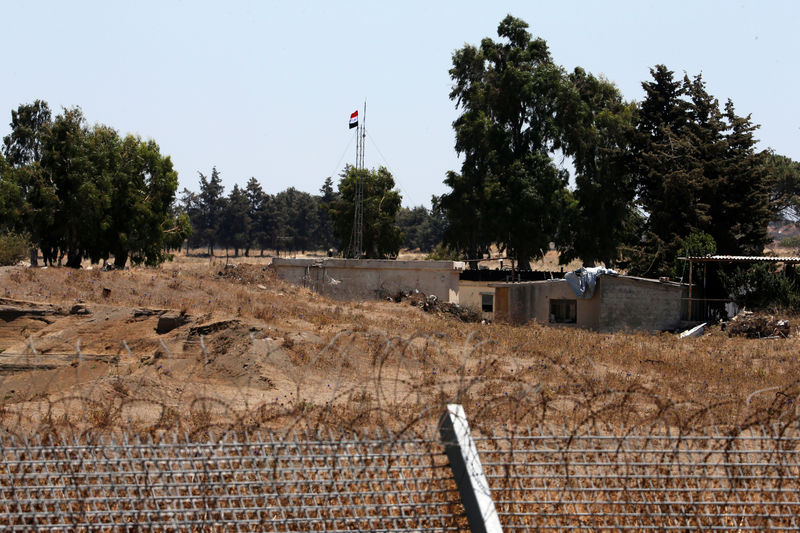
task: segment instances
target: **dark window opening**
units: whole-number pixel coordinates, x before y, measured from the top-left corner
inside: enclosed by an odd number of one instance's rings
[[[550,300],[550,323],[577,323],[577,300]]]
[[[482,312],[491,313],[493,312],[493,303],[494,295],[490,293],[481,293],[481,304]]]

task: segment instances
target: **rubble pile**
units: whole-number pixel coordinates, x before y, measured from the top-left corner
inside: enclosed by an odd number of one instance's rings
[[[779,318],[772,315],[758,314],[745,310],[736,315],[726,326],[726,330],[729,336],[743,336],[749,338],[785,338],[790,336],[791,332],[790,324],[788,320]]]
[[[275,279],[274,270],[265,265],[249,264],[242,263],[240,264],[228,264],[222,270],[217,273],[218,277],[234,282],[249,285],[265,284]]]
[[[463,322],[482,322],[482,317],[480,313],[471,308],[448,302],[442,302],[436,295],[427,295],[417,290],[413,291],[402,291],[387,299],[396,302],[407,302],[408,304],[419,308],[426,312],[452,316]]]

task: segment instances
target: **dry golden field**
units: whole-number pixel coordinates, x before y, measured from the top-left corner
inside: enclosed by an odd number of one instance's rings
[[[445,403],[462,402],[474,428],[545,423],[560,425],[603,424],[690,428],[743,426],[797,416],[800,372],[800,343],[795,333],[788,339],[758,340],[731,338],[717,328],[701,338],[680,340],[675,334],[618,333],[604,334],[532,324],[521,326],[463,323],[451,317],[427,313],[407,303],[335,301],[274,279],[266,258],[213,258],[178,255],[175,260],[160,267],[105,272],[95,269],[5,267],[0,270],[0,419],[3,430],[21,434],[123,430],[155,435],[177,428],[188,432],[326,426],[357,429],[383,425],[398,430],[437,418]],[[159,320],[175,329],[158,332]]]

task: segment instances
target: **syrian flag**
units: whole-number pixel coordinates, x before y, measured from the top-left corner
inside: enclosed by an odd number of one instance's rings
[[[356,110],[350,115],[349,124],[349,130],[358,126],[358,111]]]

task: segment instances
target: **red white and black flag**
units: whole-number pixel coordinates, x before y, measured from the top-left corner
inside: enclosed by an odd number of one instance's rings
[[[349,130],[358,126],[358,111],[356,110],[350,115],[349,124]]]

